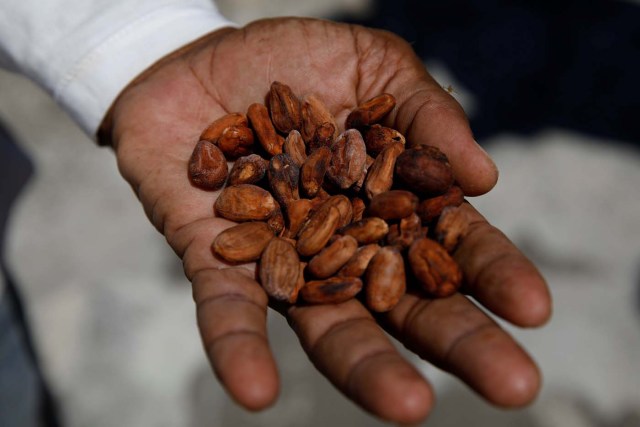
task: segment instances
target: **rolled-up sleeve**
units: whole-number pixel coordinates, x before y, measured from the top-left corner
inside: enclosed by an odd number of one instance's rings
[[[0,6],[0,66],[23,74],[44,88],[71,116],[87,134],[94,138],[97,128],[114,100],[126,85],[160,58],[208,33],[233,24],[222,16],[211,0],[61,0],[51,1],[33,0],[3,0]]]

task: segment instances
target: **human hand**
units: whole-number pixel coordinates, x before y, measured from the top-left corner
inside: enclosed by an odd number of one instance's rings
[[[278,374],[265,332],[268,298],[254,278],[255,265],[227,266],[212,256],[210,246],[215,236],[232,223],[212,215],[216,194],[193,187],[187,178],[186,165],[200,133],[210,121],[228,112],[245,111],[252,102],[263,102],[272,80],[284,81],[298,94],[313,92],[319,95],[341,124],[356,104],[386,91],[397,98],[397,107],[385,121],[412,140],[440,147],[449,157],[457,180],[467,195],[479,195],[493,188],[498,174],[492,162],[474,141],[462,108],[430,77],[407,43],[386,32],[316,20],[291,18],[257,21],[240,30],[227,29],[213,33],[163,60],[126,89],[113,106],[107,124],[121,172],[139,197],[148,217],[182,259],[186,275],[192,283],[198,322],[207,355],[221,383],[238,403],[251,410],[259,410],[274,402],[278,392]],[[385,334],[381,326],[419,356],[456,375],[491,402],[507,407],[526,404],[536,396],[540,381],[536,365],[511,337],[469,300],[460,294],[436,301],[408,293],[391,312],[373,317],[357,299],[338,305],[289,307],[284,313],[313,363],[337,388],[369,412],[388,420],[404,423],[420,421],[428,415],[434,396],[428,383],[411,364],[402,357]],[[468,205],[474,221],[469,234],[455,254],[463,269],[469,294],[491,311],[518,326],[535,326],[544,323],[550,315],[550,298],[543,279],[532,264],[501,234]]]

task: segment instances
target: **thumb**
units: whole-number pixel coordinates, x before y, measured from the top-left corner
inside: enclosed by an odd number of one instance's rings
[[[474,139],[466,116],[460,104],[436,82],[425,70],[424,73],[407,82],[396,89],[398,107],[396,111],[395,126],[406,136],[408,144],[423,144],[436,146],[446,154],[452,166],[457,181],[467,196],[474,196],[486,193],[494,187],[498,178],[498,169],[489,156]]]

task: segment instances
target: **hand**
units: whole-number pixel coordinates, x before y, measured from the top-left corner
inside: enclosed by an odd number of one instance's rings
[[[222,384],[236,401],[250,410],[262,409],[274,402],[279,388],[276,368],[266,335],[267,296],[253,279],[255,265],[229,267],[214,259],[209,246],[217,234],[232,223],[212,216],[216,194],[194,188],[187,178],[186,165],[200,133],[209,122],[227,112],[244,112],[252,102],[262,102],[271,82],[276,79],[290,85],[297,94],[318,93],[341,123],[358,103],[386,91],[397,97],[398,106],[386,121],[412,140],[439,146],[449,157],[457,178],[467,195],[479,195],[491,189],[498,176],[493,163],[474,141],[462,108],[430,77],[407,43],[386,32],[316,20],[292,18],[257,21],[240,30],[227,29],[215,32],[161,61],[125,90],[112,109],[108,125],[121,173],[134,189],[151,221],[182,259],[187,277],[192,281],[198,323],[207,356]],[[290,307],[284,313],[315,366],[339,389],[365,409],[385,419],[403,423],[416,422],[426,417],[433,402],[432,389],[418,371],[398,353],[379,325],[420,356],[459,377],[491,402],[505,406],[525,405],[535,397],[540,384],[539,373],[534,363],[509,335],[463,295],[435,301],[407,294],[393,311],[375,318],[356,300],[334,306]],[[546,285],[534,266],[499,232],[468,206],[475,220],[470,233],[455,255],[465,272],[467,290],[479,303],[508,321],[523,327],[543,324],[550,315],[550,300]]]

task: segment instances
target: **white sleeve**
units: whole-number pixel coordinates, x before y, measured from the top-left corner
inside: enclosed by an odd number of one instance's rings
[[[48,91],[51,95],[92,138],[109,107],[124,87],[158,59],[205,34],[220,28],[234,25],[221,16],[211,0],[2,0],[0,7],[0,66],[24,74]]]

